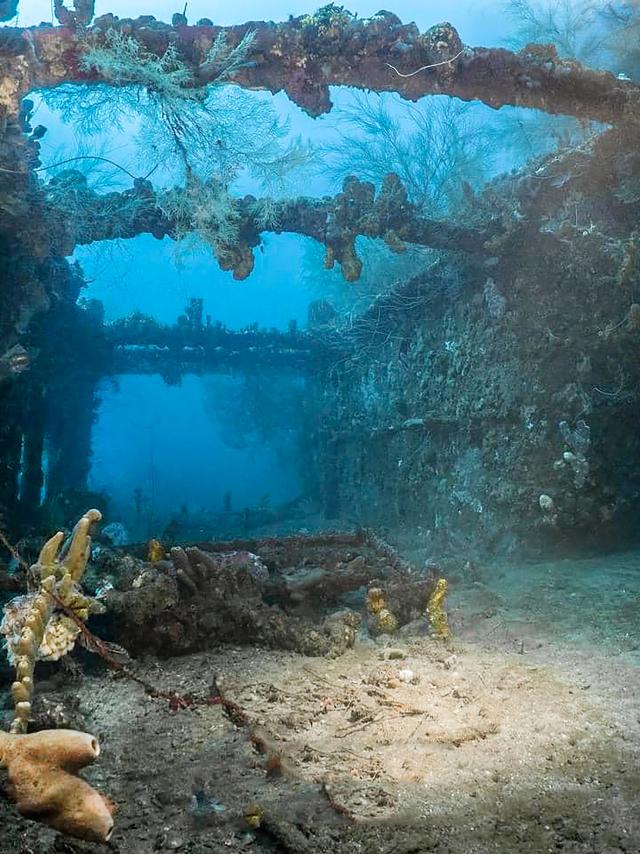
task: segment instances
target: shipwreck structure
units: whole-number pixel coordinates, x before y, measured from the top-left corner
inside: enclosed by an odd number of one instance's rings
[[[185,372],[210,372],[256,364],[310,371],[309,395],[322,415],[308,435],[308,466],[326,516],[410,526],[439,547],[498,550],[629,543],[636,539],[640,514],[639,362],[640,328],[640,147],[640,85],[560,58],[551,46],[529,46],[520,52],[464,46],[454,27],[444,23],[423,32],[386,11],[362,21],[333,6],[283,23],[255,22],[223,29],[204,19],[192,26],[179,14],[170,25],[151,19],[92,18],[91,4],[77,1],[71,11],[56,3],[60,27],[0,28],[0,513],[11,531],[35,517],[47,495],[70,495],[86,489],[96,385],[102,376],[153,371],[174,382]],[[440,93],[499,107],[513,104],[600,123],[602,129],[591,140],[496,181],[468,202],[466,217],[455,222],[427,219],[411,202],[398,178],[391,175],[380,189],[352,177],[335,198],[271,200],[278,215],[265,227],[252,197],[234,200],[238,240],[213,247],[220,265],[241,279],[251,274],[254,252],[266,230],[306,235],[325,246],[327,266],[340,265],[346,282],[357,280],[363,266],[355,248],[358,235],[383,239],[394,252],[416,244],[440,251],[430,271],[378,298],[347,332],[232,333],[200,319],[164,328],[141,322],[105,327],[98,310],[78,310],[79,272],[66,260],[77,244],[147,234],[175,237],[177,224],[159,202],[151,179],[139,179],[124,193],[95,194],[79,175],[67,174],[65,187],[74,216],[52,207],[37,177],[39,146],[23,99],[35,88],[115,82],[80,61],[88,38],[100,45],[114,32],[124,33],[158,56],[171,45],[189,70],[191,87],[205,87],[217,73],[204,59],[221,32],[233,48],[251,31],[250,61],[236,71],[232,82],[243,87],[282,92],[314,117],[331,109],[330,85],[392,91],[409,100]],[[44,446],[49,457],[46,490],[42,487]],[[0,9],[9,19],[15,5],[3,3]]]

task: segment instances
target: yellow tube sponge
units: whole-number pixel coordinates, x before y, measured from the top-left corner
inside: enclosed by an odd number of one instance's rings
[[[156,539],[152,539],[148,541],[147,552],[147,562],[157,562],[164,559],[165,555],[164,549],[160,541]]]
[[[371,617],[370,626],[374,634],[391,634],[395,632],[398,626],[398,622],[395,616],[386,606],[383,591],[379,588],[369,588],[367,595],[367,608]]]
[[[379,588],[369,588],[367,595],[367,607],[370,614],[378,614],[385,606],[385,604],[382,590]]]
[[[15,716],[11,728],[12,733],[26,733],[30,714],[33,689],[33,673],[37,660],[58,660],[73,648],[80,629],[76,622],[69,615],[55,610],[61,606],[80,620],[86,620],[90,613],[102,610],[102,606],[83,593],[79,585],[90,555],[91,539],[89,535],[91,525],[101,519],[99,510],[89,510],[75,525],[67,552],[60,553],[65,534],[59,532],[49,539],[42,548],[38,561],[31,569],[34,578],[39,581],[39,591],[15,598],[5,605],[0,631],[5,636],[8,658],[16,669],[16,679],[12,687],[15,706]]]
[[[442,640],[446,640],[450,638],[450,631],[447,614],[444,606],[444,602],[447,594],[448,586],[446,579],[440,577],[436,583],[427,603],[427,613],[432,632],[435,637]]]

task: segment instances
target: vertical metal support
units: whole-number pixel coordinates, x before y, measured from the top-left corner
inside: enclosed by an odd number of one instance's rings
[[[23,426],[23,438],[21,484],[19,499],[22,514],[28,518],[34,518],[40,505],[44,478],[43,464],[45,421],[45,405],[43,388],[38,384],[30,383]]]

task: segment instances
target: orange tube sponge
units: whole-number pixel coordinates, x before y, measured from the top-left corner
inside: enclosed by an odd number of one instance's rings
[[[90,734],[69,730],[46,730],[28,735],[0,733],[0,765],[7,769],[9,780],[8,794],[23,816],[44,822],[60,832],[82,839],[98,842],[108,842],[112,832],[114,807],[109,800],[97,792],[84,780],[74,775],[78,770],[94,761],[100,753],[98,741]]]

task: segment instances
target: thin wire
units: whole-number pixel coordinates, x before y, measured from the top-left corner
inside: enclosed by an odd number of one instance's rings
[[[452,63],[465,52],[466,48],[462,48],[455,56],[447,60],[428,65],[423,66],[410,73],[402,73],[394,66],[389,63],[385,64],[390,68],[399,76],[403,78],[409,78],[423,71]]]
[[[51,164],[34,169],[35,172],[44,171],[55,168],[64,164],[81,160],[96,160],[105,162],[121,170],[134,180],[137,180],[137,176],[132,173],[123,166],[108,158],[100,156],[87,155],[83,155],[70,158]]]
[[[17,550],[9,541],[4,532],[0,531],[0,542],[9,552],[16,561],[28,572],[30,567],[22,557]]]
[[[81,160],[98,160],[109,164],[121,170],[135,181],[139,178],[120,164],[108,158],[100,156],[83,155],[66,159],[61,161],[36,168],[32,171],[37,172],[46,171],[65,164]],[[18,170],[14,170],[0,167],[0,171],[13,174],[27,174]],[[149,178],[158,167],[158,162],[152,169],[143,176],[143,180]]]

